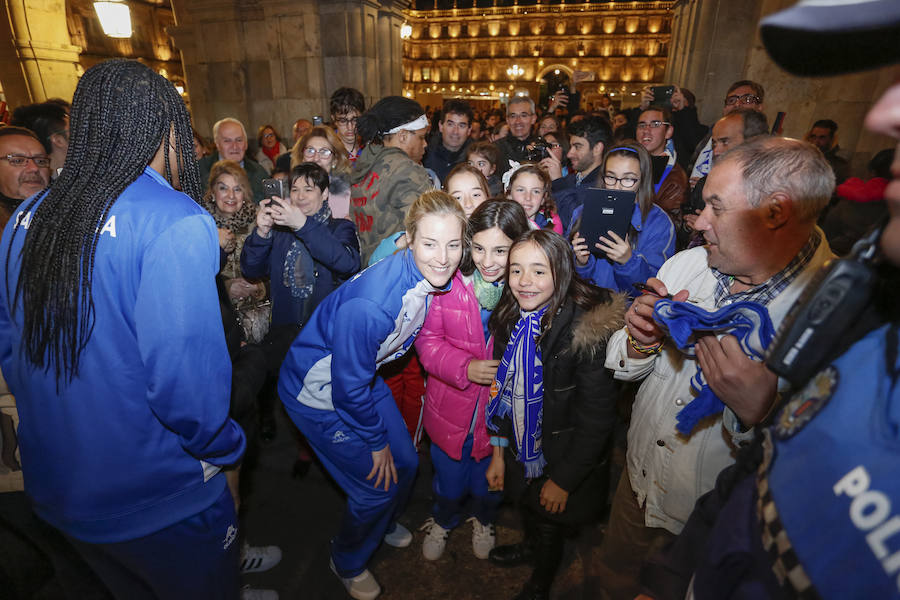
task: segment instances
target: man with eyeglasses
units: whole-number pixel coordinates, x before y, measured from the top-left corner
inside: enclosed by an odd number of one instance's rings
[[[232,117],[226,117],[215,123],[213,127],[213,136],[217,150],[212,154],[201,159],[198,164],[201,180],[204,190],[208,187],[208,181],[212,165],[221,160],[230,160],[238,163],[244,170],[250,183],[254,202],[258,205],[264,198],[263,180],[269,177],[268,171],[252,158],[246,156],[248,145],[246,130],[242,122]]]
[[[640,114],[636,127],[638,142],[647,150],[651,157],[654,189],[656,196],[655,202],[677,223],[680,219],[680,207],[685,202],[688,185],[686,173],[676,160],[676,153],[667,146],[674,133],[674,128],[671,123],[671,112],[665,108],[652,105]]]
[[[50,166],[51,177],[55,178],[57,169],[62,167],[66,157],[69,143],[69,115],[67,109],[55,102],[45,102],[18,107],[13,113],[9,124],[29,129],[37,136],[51,160]]]
[[[365,101],[361,92],[352,87],[342,87],[335,91],[330,98],[330,107],[331,119],[339,138],[340,138],[352,167],[361,152],[363,147],[357,134],[357,120],[365,111]]]
[[[528,161],[529,155],[529,150],[539,138],[532,133],[536,118],[534,101],[525,95],[511,98],[507,106],[507,123],[509,127],[509,132],[507,136],[496,141],[495,144],[499,150],[501,155],[498,171],[501,175],[510,169],[510,160],[519,163]]]
[[[603,188],[600,167],[605,150],[612,140],[612,133],[608,120],[593,116],[571,123],[568,130],[570,147],[567,156],[572,166],[570,173],[562,178],[559,162],[552,157],[542,160],[542,166],[552,165],[548,170],[552,180],[552,191],[557,204],[557,211],[563,222],[564,229],[571,225],[572,215],[576,208],[584,203],[580,192],[588,188]]]
[[[455,165],[465,161],[466,150],[470,142],[468,137],[473,118],[473,110],[467,101],[456,99],[445,101],[438,127],[439,131],[432,135],[427,147],[426,154],[423,160],[423,166],[433,171],[442,182]]]
[[[741,80],[732,84],[727,91],[723,107],[723,116],[726,116],[739,109],[746,109],[762,111],[765,94],[763,86],[751,80]],[[711,129],[710,132],[697,147],[691,160],[690,179],[690,185],[694,186],[698,180],[708,174],[712,164],[712,152]]]
[[[0,127],[0,224],[5,226],[13,212],[22,201],[41,191],[49,185],[51,160],[36,135],[28,129],[14,126]]]

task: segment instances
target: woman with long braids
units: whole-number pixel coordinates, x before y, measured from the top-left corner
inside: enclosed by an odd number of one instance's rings
[[[23,203],[7,227],[0,252],[4,278],[0,288],[0,365],[16,398],[20,416],[19,439],[27,491],[37,516],[61,530],[118,598],[236,598],[239,592],[237,518],[222,468],[238,462],[245,448],[244,434],[228,416],[230,370],[214,280],[219,268],[218,234],[213,220],[200,205],[201,185],[194,157],[193,136],[186,107],[172,84],[135,60],[109,60],[86,70],[74,93],[66,167],[49,191]]]

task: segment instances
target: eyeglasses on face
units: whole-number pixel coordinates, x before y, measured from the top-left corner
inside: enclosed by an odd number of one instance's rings
[[[7,154],[7,155],[0,157],[0,160],[6,160],[11,166],[19,168],[24,167],[28,161],[32,161],[38,168],[48,168],[50,165],[50,158],[46,156],[29,156],[18,154]]]
[[[342,125],[357,125],[358,117],[339,117],[334,119],[335,123]]]
[[[320,157],[328,159],[334,152],[329,148],[321,148],[317,149],[313,147],[307,147],[303,149],[304,156],[309,157],[314,157],[317,153]]]
[[[606,185],[610,187],[617,185],[619,182],[625,188],[631,188],[635,186],[639,179],[632,177],[628,177],[618,178],[612,175],[605,175],[603,179]]]
[[[266,139],[270,139],[276,137],[274,133],[272,132],[268,132],[263,134],[263,138]]]
[[[638,122],[636,126],[637,129],[645,129],[649,128],[656,129],[660,127],[670,125],[670,123],[668,122],[657,120],[646,122],[644,121]]]
[[[521,113],[512,113],[508,114],[508,120],[524,120],[528,119],[534,115],[534,113],[526,112]]]
[[[725,105],[730,106],[740,103],[741,104],[749,105],[750,104],[759,104],[761,101],[759,97],[753,94],[744,94],[739,96],[737,95],[733,95],[726,97],[725,101]]]

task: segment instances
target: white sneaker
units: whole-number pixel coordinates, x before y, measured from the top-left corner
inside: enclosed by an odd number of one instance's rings
[[[280,548],[276,546],[264,546],[254,547],[244,542],[241,551],[241,563],[240,568],[242,574],[267,571],[277,565],[283,556]]]
[[[425,559],[432,561],[438,560],[442,555],[445,549],[448,536],[450,530],[444,528],[435,522],[434,517],[429,517],[424,524],[420,527],[420,531],[426,531],[426,536],[423,542],[423,555]]]
[[[487,559],[491,550],[495,547],[496,541],[495,532],[493,524],[484,525],[475,517],[471,517],[467,520],[473,523],[472,541],[473,551],[476,557],[480,559]]]
[[[279,600],[279,596],[277,592],[273,590],[263,589],[254,589],[247,585],[241,588],[241,600]]]
[[[413,539],[412,533],[406,528],[398,522],[394,522],[393,528],[386,533],[383,539],[386,544],[398,548],[404,548],[410,545]]]
[[[350,596],[356,600],[373,600],[379,596],[381,592],[380,586],[368,568],[354,578],[343,578],[337,572],[332,558],[330,562],[330,568],[339,578]]]

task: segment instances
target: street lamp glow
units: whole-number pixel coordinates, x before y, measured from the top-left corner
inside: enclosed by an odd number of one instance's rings
[[[93,3],[94,8],[104,32],[107,36],[115,38],[130,38],[132,35],[132,28],[130,12],[128,5],[118,1],[98,1]]]
[[[408,22],[404,22],[400,29],[400,35],[401,39],[405,40],[410,38],[412,34],[412,27]]]
[[[506,70],[508,76],[514,79],[524,74],[525,72],[523,68],[521,68],[516,64]]]

